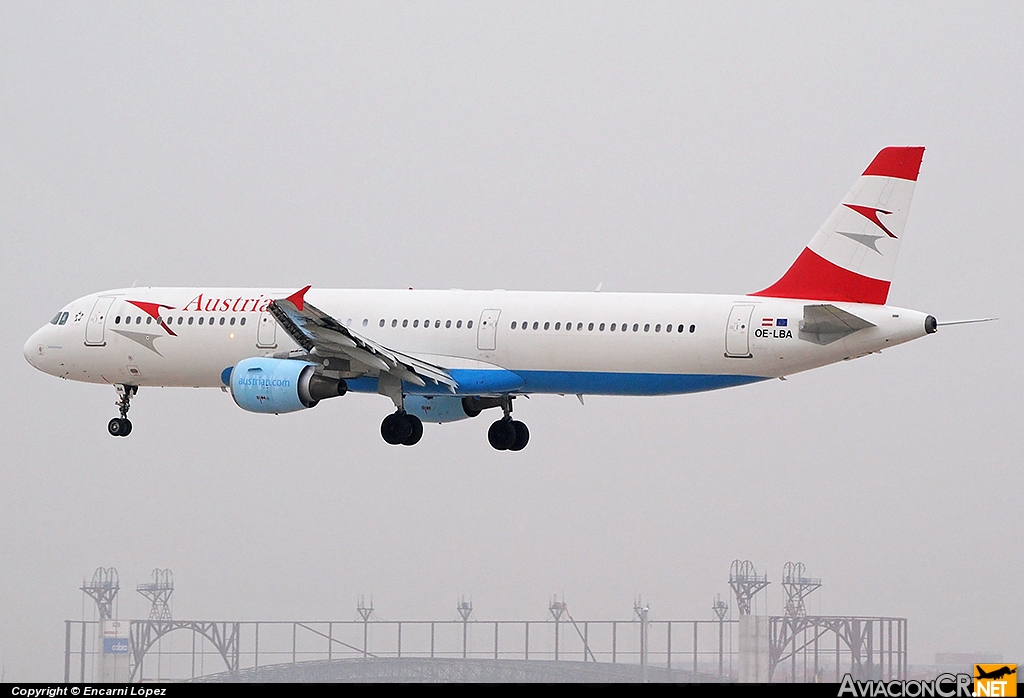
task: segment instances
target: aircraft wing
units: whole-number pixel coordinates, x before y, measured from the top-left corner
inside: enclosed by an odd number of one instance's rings
[[[367,367],[366,374],[388,373],[401,380],[423,387],[427,381],[446,386],[453,394],[458,384],[446,369],[384,346],[358,334],[331,316],[305,301],[304,296],[308,286],[287,298],[273,301],[268,309],[282,328],[302,347],[311,354],[321,357],[339,357]]]

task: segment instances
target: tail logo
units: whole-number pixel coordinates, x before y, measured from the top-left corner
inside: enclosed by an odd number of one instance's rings
[[[890,211],[858,205],[843,203],[844,206],[866,218],[887,234],[891,239],[898,239],[878,218],[878,213],[890,215]],[[877,247],[877,241],[885,237],[882,235],[871,235],[860,233],[853,233],[840,231],[836,230],[837,233],[871,249],[877,253],[882,254]]]
[[[887,215],[891,215],[892,212],[881,209],[858,205],[844,203],[843,205],[868,219],[884,232],[891,238],[898,239],[878,218],[879,213]]]

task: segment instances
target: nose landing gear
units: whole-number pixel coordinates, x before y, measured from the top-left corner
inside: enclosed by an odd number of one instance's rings
[[[119,384],[115,386],[119,397],[116,403],[121,417],[112,419],[108,422],[108,433],[112,436],[117,436],[126,437],[132,432],[132,423],[127,417],[130,406],[131,397],[138,393],[138,386]]]

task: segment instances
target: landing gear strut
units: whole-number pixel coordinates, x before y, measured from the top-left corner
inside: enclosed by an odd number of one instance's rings
[[[523,422],[511,419],[512,405],[511,398],[506,398],[501,405],[505,416],[491,424],[488,433],[488,440],[491,446],[497,450],[521,451],[529,442],[529,430]]]
[[[381,426],[381,435],[386,442],[392,445],[402,445],[411,446],[416,444],[421,439],[423,432],[423,426],[421,421],[418,417],[408,414],[403,410],[399,410],[383,419]]]
[[[126,437],[132,432],[132,423],[127,417],[130,407],[130,400],[138,391],[138,386],[121,384],[115,385],[119,397],[116,403],[121,417],[112,419],[108,422],[108,433],[112,436],[117,436]]]

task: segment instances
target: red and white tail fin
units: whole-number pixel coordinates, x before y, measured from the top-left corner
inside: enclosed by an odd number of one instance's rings
[[[769,297],[885,304],[924,151],[924,147],[889,147],[881,150],[790,268],[774,285],[751,295]]]

